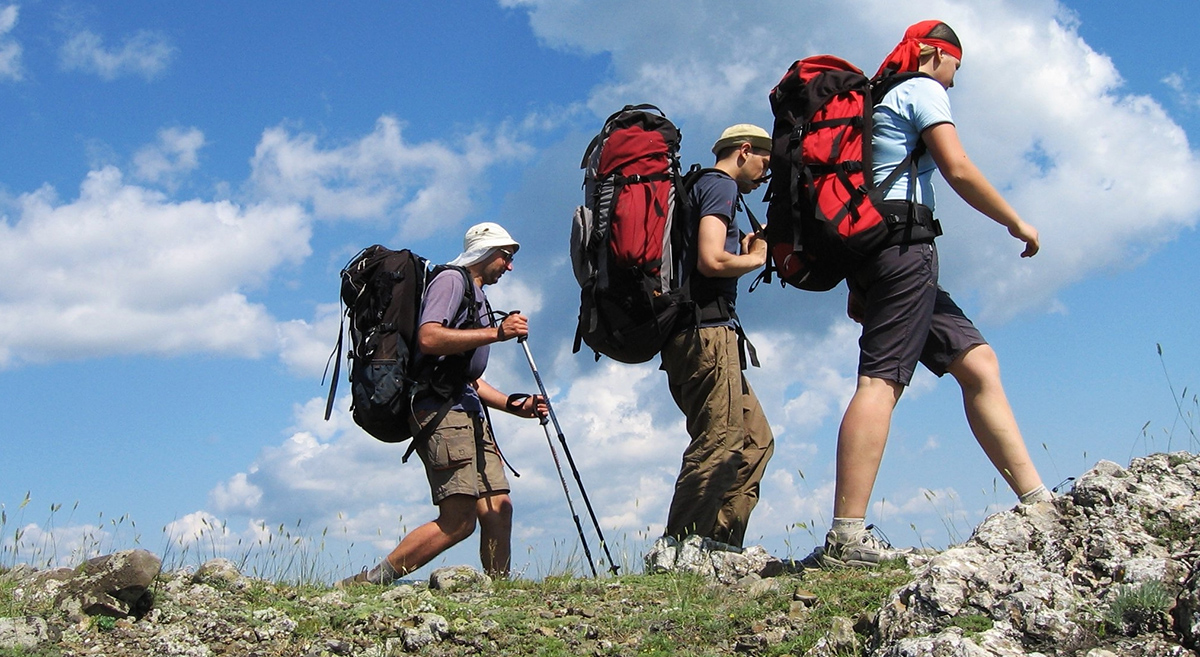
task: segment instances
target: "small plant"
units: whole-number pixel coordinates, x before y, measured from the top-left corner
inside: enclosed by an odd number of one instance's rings
[[[1118,633],[1130,636],[1156,631],[1161,628],[1166,621],[1166,614],[1174,602],[1166,587],[1160,582],[1151,580],[1135,585],[1126,585],[1119,588],[1103,618],[1106,623],[1116,629]]]
[[[108,632],[115,629],[117,619],[113,617],[101,615],[93,617],[92,626],[96,629],[102,632]]]
[[[972,637],[993,628],[993,621],[989,616],[982,614],[968,614],[953,617],[950,621],[951,626],[958,627],[962,629],[967,637]]]
[[[1193,527],[1187,522],[1174,515],[1169,515],[1165,517],[1157,516],[1143,518],[1143,527],[1146,532],[1157,539],[1166,546],[1174,548],[1185,545],[1191,542],[1194,536]]]

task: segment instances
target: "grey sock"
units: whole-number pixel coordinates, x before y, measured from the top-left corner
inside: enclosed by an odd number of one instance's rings
[[[367,581],[373,584],[378,584],[389,585],[399,578],[399,574],[386,559],[367,572]]]

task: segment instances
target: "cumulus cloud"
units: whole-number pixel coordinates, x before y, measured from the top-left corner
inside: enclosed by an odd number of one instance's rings
[[[528,10],[532,26],[544,42],[558,48],[611,54],[613,75],[593,90],[588,104],[599,117],[628,102],[655,102],[683,126],[687,138],[715,133],[725,124],[749,119],[769,125],[767,93],[794,59],[823,52],[838,53],[871,73],[910,23],[935,15],[953,25],[966,46],[965,62],[951,96],[962,139],[975,160],[1024,217],[1041,230],[1044,250],[1033,260],[1019,259],[1020,246],[1001,228],[959,202],[943,183],[938,207],[948,234],[943,239],[943,279],[964,297],[977,296],[983,317],[1005,318],[1022,311],[1051,309],[1060,290],[1099,272],[1138,263],[1149,252],[1196,222],[1200,201],[1190,191],[1200,174],[1200,164],[1181,129],[1155,100],[1127,92],[1111,60],[1090,47],[1079,35],[1077,19],[1051,0],[1024,0],[982,5],[943,0],[931,2],[799,5],[781,0],[740,7],[714,2],[649,7],[627,0],[604,3],[508,0],[503,4]],[[640,21],[618,21],[636,5]],[[771,29],[762,29],[762,16],[771,16]]]
[[[281,360],[294,375],[306,377],[320,377],[325,373],[327,365],[332,376],[331,350],[337,339],[339,329],[343,328],[340,322],[342,309],[339,304],[321,304],[316,309],[315,317],[310,321],[297,319],[279,323],[278,334]],[[343,363],[346,355],[342,354]]]
[[[349,398],[341,397],[329,422],[323,420],[325,399],[316,397],[295,409],[295,426],[283,442],[264,448],[251,465],[215,486],[209,493],[210,513],[221,518],[257,518],[270,525],[302,516],[309,527],[326,527],[346,541],[370,544],[383,551],[393,547],[400,531],[412,528],[434,515],[420,461],[414,456],[406,465],[399,461],[408,445],[385,445],[355,426],[348,413]],[[603,531],[636,534],[643,539],[660,531],[675,474],[674,470],[686,439],[680,418],[671,432],[654,427],[639,401],[653,397],[659,382],[647,380],[655,369],[643,366],[632,378],[629,371],[615,366],[576,381],[565,394],[551,390],[572,458],[575,462]],[[516,533],[532,539],[544,534],[546,541],[573,541],[575,534],[544,429],[535,422],[493,412],[496,434],[507,459],[522,476],[509,475],[517,508]],[[550,426],[551,439],[580,518],[590,523],[564,449]],[[678,440],[663,439],[663,434],[679,436]]]
[[[471,192],[485,189],[486,172],[501,161],[522,156],[529,148],[499,134],[489,142],[478,134],[465,139],[459,151],[438,143],[404,144],[396,120],[383,116],[373,132],[349,145],[328,150],[319,148],[313,135],[290,135],[281,128],[266,130],[255,154],[249,201],[174,200],[166,193],[133,183],[115,166],[99,167],[89,173],[76,200],[62,201],[50,186],[6,200],[0,214],[0,274],[0,367],[22,363],[134,353],[172,354],[206,352],[255,357],[277,350],[288,369],[299,376],[321,376],[337,331],[340,310],[336,304],[319,305],[311,319],[275,319],[265,305],[248,296],[272,283],[282,267],[300,265],[312,251],[308,241],[315,216],[382,216],[393,210],[402,215],[402,232],[425,233],[463,218],[472,209]],[[160,129],[156,141],[134,152],[129,178],[173,191],[200,167],[199,152],[206,144],[204,133],[196,127]],[[497,298],[532,315],[542,307],[541,291],[518,278]],[[52,336],[43,330],[50,322],[59,328]]]
[[[199,166],[198,151],[206,144],[203,132],[194,127],[186,128],[171,127],[160,130],[156,143],[141,148],[133,156],[134,171],[139,179],[152,183],[170,181],[177,177],[191,172]]]
[[[1193,90],[1188,71],[1185,70],[1169,74],[1160,81],[1169,88],[1176,94],[1176,98],[1179,103],[1185,107],[1192,109],[1200,108],[1200,94]]]
[[[328,528],[351,533],[350,539],[365,541],[378,540],[379,518],[389,518],[388,529],[394,528],[399,517],[428,515],[428,491],[419,462],[415,459],[403,466],[398,463],[406,446],[390,446],[375,440],[353,424],[348,414],[349,398],[342,397],[330,422],[323,421],[325,399],[316,397],[296,409],[296,424],[288,438],[280,444],[266,447],[246,470],[235,474],[210,492],[211,510],[222,517],[239,516],[264,519],[269,526],[302,516],[310,526]]]
[[[252,159],[252,182],[255,194],[281,202],[300,202],[310,205],[316,217],[377,218],[395,215],[402,239],[415,240],[462,221],[475,210],[475,201],[486,186],[486,172],[492,166],[525,158],[532,150],[502,129],[491,135],[481,132],[470,134],[454,147],[435,141],[412,144],[404,139],[401,122],[392,116],[380,117],[370,135],[343,145],[324,148],[313,133],[292,133],[284,126],[266,129]]]
[[[0,365],[127,353],[175,354],[202,351],[255,357],[275,347],[275,322],[264,307],[247,299],[244,291],[264,283],[279,265],[300,260],[309,253],[307,219],[300,207],[263,204],[243,207],[227,201],[170,201],[162,193],[127,183],[118,169],[109,166],[89,173],[76,200],[61,202],[50,186],[18,197],[12,207],[14,217],[4,216],[0,232]]]
[[[22,46],[9,36],[18,21],[19,9],[18,5],[9,5],[0,8],[0,79],[22,80],[23,76],[21,60],[22,54]]]
[[[123,539],[120,530],[130,526],[126,516],[118,520],[110,520],[107,526],[87,523],[55,526],[52,521],[43,526],[35,523],[29,523],[17,526],[0,538],[0,551],[9,563],[24,563],[39,568],[75,567],[83,561],[110,552],[118,541]]]
[[[59,50],[60,65],[65,70],[95,74],[108,81],[127,75],[137,75],[150,82],[163,73],[176,53],[176,49],[164,34],[143,30],[125,38],[118,47],[107,47],[102,37],[89,30],[82,30],[72,35]]]

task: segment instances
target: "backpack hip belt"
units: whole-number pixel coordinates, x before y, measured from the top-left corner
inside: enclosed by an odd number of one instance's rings
[[[888,228],[888,238],[885,243],[885,247],[909,244],[933,242],[935,238],[943,234],[940,222],[935,218],[932,210],[926,205],[906,200],[887,200],[876,203],[876,207],[882,216]]]

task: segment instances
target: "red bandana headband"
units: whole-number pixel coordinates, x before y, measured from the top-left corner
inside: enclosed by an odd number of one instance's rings
[[[910,26],[906,31],[904,37],[888,57],[884,60],[876,74],[877,78],[889,71],[893,73],[911,72],[918,70],[920,50],[922,46],[929,46],[941,49],[957,59],[962,60],[961,47],[941,39],[933,38],[927,36],[943,21],[933,20],[927,20]]]

